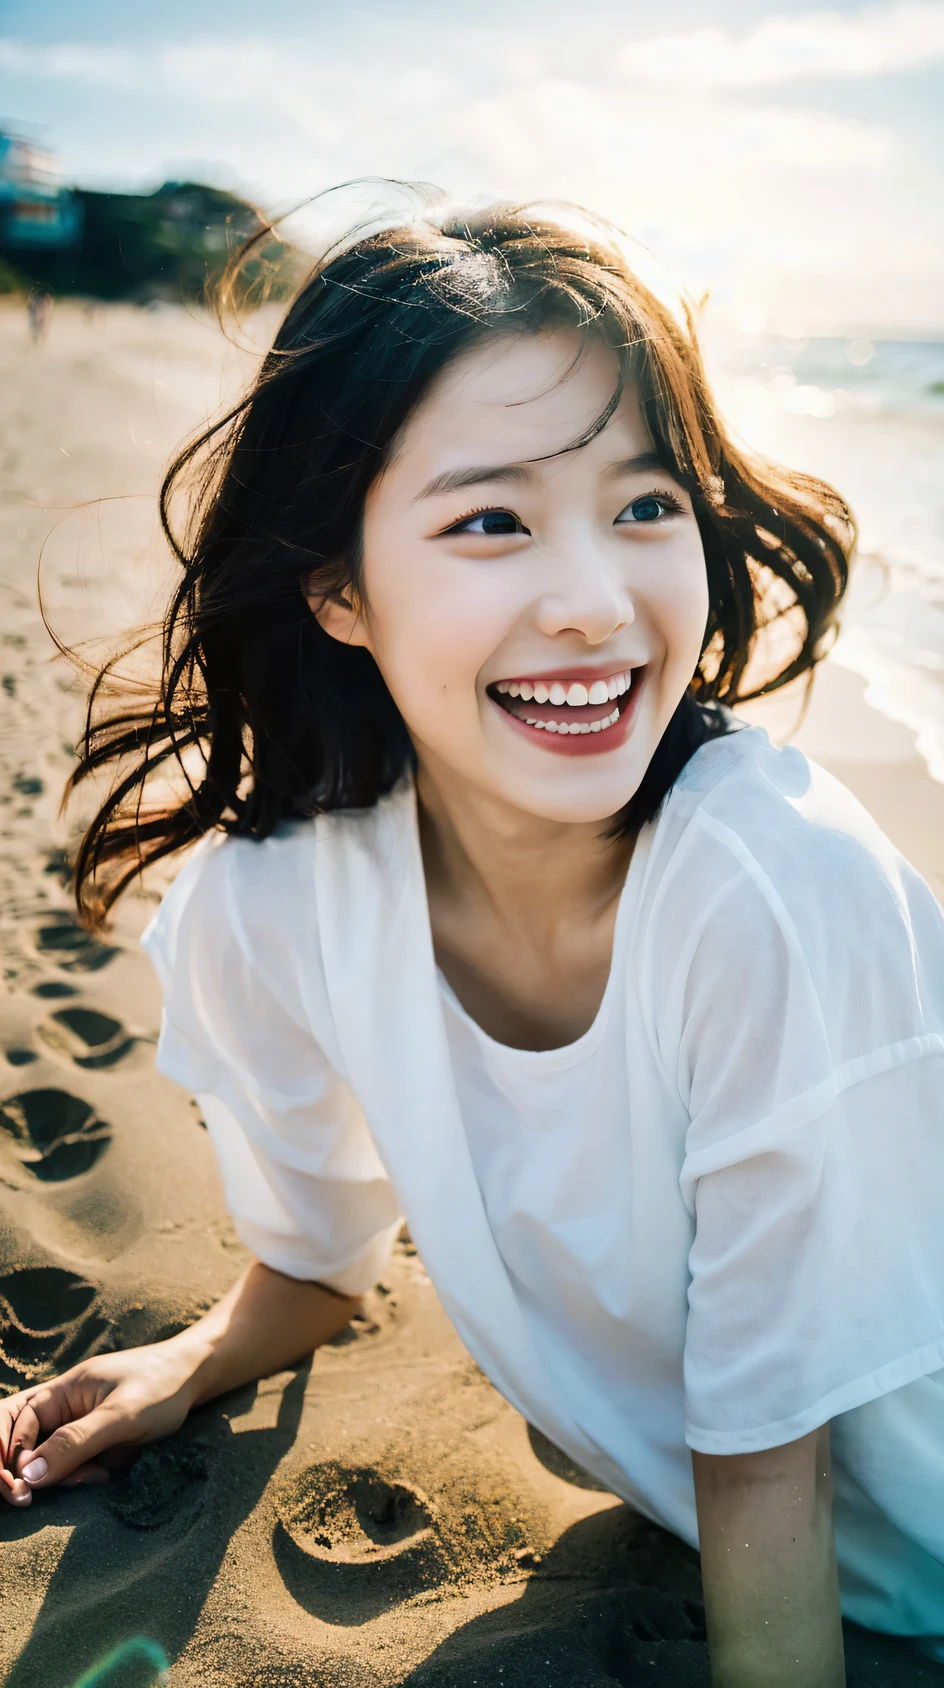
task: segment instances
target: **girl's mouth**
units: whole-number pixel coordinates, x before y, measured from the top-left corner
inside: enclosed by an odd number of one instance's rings
[[[597,753],[616,748],[627,737],[646,670],[641,665],[598,676],[577,675],[558,678],[520,678],[495,682],[486,689],[491,699],[516,726],[542,747],[560,753]]]

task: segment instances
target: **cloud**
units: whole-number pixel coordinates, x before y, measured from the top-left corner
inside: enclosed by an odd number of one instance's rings
[[[69,43],[42,48],[35,48],[10,39],[0,39],[0,70],[18,74],[124,86],[136,72],[135,57],[127,51],[101,46],[91,47]]]
[[[509,29],[497,38],[460,20],[445,27],[433,45],[418,38],[319,43],[225,34],[155,42],[151,49],[0,41],[0,65],[53,114],[66,79],[72,84],[74,114],[59,134],[67,172],[90,184],[128,186],[194,175],[229,184],[270,206],[285,207],[357,177],[433,180],[455,196],[561,198],[592,206],[644,240],[696,294],[708,287],[731,300],[794,299],[805,275],[836,302],[837,316],[860,319],[855,300],[881,267],[892,321],[898,309],[893,280],[944,269],[944,240],[927,210],[938,188],[932,152],[902,124],[859,121],[806,97],[798,104],[781,97],[772,69],[774,44],[799,33],[819,74],[842,57],[851,32],[872,51],[896,21],[898,62],[916,63],[915,18],[924,19],[921,51],[938,51],[929,19],[944,17],[944,4],[915,1],[853,14],[773,15],[733,46],[713,30],[672,38],[671,50],[650,41],[583,63],[550,28],[537,55]],[[380,206],[391,190],[369,183],[326,199],[291,227],[302,239]],[[716,75],[675,73],[693,46],[725,40]],[[673,75],[630,74],[626,66],[653,52],[661,74],[670,60]],[[120,113],[121,148],[105,139],[98,114]],[[858,74],[871,62],[861,50]],[[790,57],[779,54],[777,77]]]
[[[893,137],[887,128],[819,110],[716,99],[710,86],[664,91],[631,85],[604,66],[594,80],[579,80],[543,65],[530,77],[503,53],[496,66],[493,45],[472,34],[438,63],[407,54],[398,65],[371,53],[330,57],[258,40],[199,38],[149,53],[59,45],[30,48],[0,40],[0,67],[56,79],[68,78],[187,104],[192,114],[232,110],[255,140],[264,127],[284,149],[291,133],[308,148],[336,156],[341,176],[358,169],[427,170],[465,153],[516,179],[546,177],[549,168],[563,174],[610,173],[613,165],[634,174],[671,155],[680,170],[687,155],[694,178],[701,173],[708,137],[711,168],[775,167],[790,170],[874,169],[894,153]],[[475,97],[484,80],[475,70],[489,70],[490,94]],[[678,38],[692,44],[713,31]],[[652,184],[657,195],[665,191],[656,173]]]
[[[768,16],[749,34],[738,39],[715,27],[704,27],[686,34],[667,35],[627,45],[619,57],[625,72],[665,84],[695,84],[701,89],[757,86],[800,77],[862,77],[912,70],[944,62],[944,4],[939,0],[897,0],[894,4],[872,7],[856,14],[832,11]]]

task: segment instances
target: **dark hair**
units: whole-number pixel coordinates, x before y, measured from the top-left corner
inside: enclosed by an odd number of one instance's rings
[[[498,205],[466,215],[428,213],[400,228],[351,235],[317,263],[292,303],[248,393],[178,454],[160,491],[163,528],[183,573],[164,620],[162,678],[154,696],[103,709],[115,682],[115,658],[94,679],[81,758],[67,790],[114,762],[114,782],[77,851],[75,892],[84,919],[96,925],[137,872],[214,828],[262,839],[285,818],[373,805],[414,763],[405,725],[370,654],[330,638],[311,613],[301,587],[312,578],[327,592],[358,585],[364,499],[408,417],[445,364],[483,338],[561,326],[603,339],[614,351],[620,381],[608,407],[577,447],[607,423],[627,382],[636,385],[653,442],[693,499],[706,557],[710,607],[699,665],[617,830],[630,831],[653,816],[695,748],[733,724],[724,706],[775,689],[812,667],[825,653],[846,582],[855,529],[845,503],[820,481],[748,459],[727,437],[708,392],[691,318],[681,322],[633,272],[620,232],[582,212]],[[791,640],[753,690],[741,690],[761,634],[773,621]],[[144,808],[147,781],[175,760],[187,783],[177,798]],[[190,497],[189,522],[178,534],[170,507],[182,488]]]

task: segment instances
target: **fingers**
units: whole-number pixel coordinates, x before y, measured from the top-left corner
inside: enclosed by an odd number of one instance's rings
[[[0,1461],[11,1469],[15,1469],[19,1449],[32,1449],[54,1430],[71,1419],[80,1417],[87,1408],[83,1399],[70,1388],[70,1373],[62,1378],[22,1391],[0,1403]]]
[[[120,1421],[114,1412],[103,1406],[93,1410],[82,1417],[57,1428],[49,1438],[31,1448],[27,1447],[18,1452],[14,1469],[17,1476],[25,1480],[31,1490],[49,1487],[77,1474],[80,1468],[95,1461],[96,1456],[120,1440]]]
[[[10,1465],[11,1445],[17,1420],[33,1391],[20,1391],[0,1400],[0,1466]]]
[[[16,1441],[17,1427],[29,1401],[29,1392],[21,1391],[0,1401],[0,1501],[17,1506],[30,1505],[31,1493],[29,1485],[12,1470],[18,1445]]]
[[[38,1441],[43,1440],[48,1431],[43,1431],[35,1403],[35,1398],[31,1396],[24,1401],[17,1414],[9,1439],[7,1464],[12,1471],[17,1469],[18,1457],[22,1451],[33,1449]],[[48,1429],[55,1428],[51,1424]]]
[[[31,1504],[32,1490],[31,1483],[7,1469],[0,1468],[0,1498],[13,1505],[24,1506]],[[110,1481],[110,1469],[101,1461],[92,1461],[81,1465],[62,1481],[60,1486],[66,1488],[104,1483]]]
[[[30,1504],[32,1496],[29,1485],[22,1479],[15,1477],[13,1473],[5,1468],[0,1468],[0,1501],[16,1506],[25,1506]]]

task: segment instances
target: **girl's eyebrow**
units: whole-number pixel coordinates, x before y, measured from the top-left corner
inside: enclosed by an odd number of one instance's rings
[[[519,481],[528,481],[534,478],[529,468],[519,464],[508,464],[496,466],[475,466],[445,472],[433,478],[415,497],[413,502],[417,502],[455,490],[484,482]]]
[[[415,497],[413,503],[456,490],[485,482],[528,482],[535,478],[528,464],[506,464],[494,466],[474,466],[445,472],[431,479]],[[608,465],[603,472],[606,477],[614,479],[635,473],[658,469],[671,473],[671,468],[658,451],[650,450]],[[550,459],[535,459],[536,463]]]
[[[632,474],[657,470],[673,475],[676,473],[672,464],[667,461],[665,455],[654,449],[652,449],[629,458],[612,463],[604,469],[603,473],[607,479],[618,479]]]

